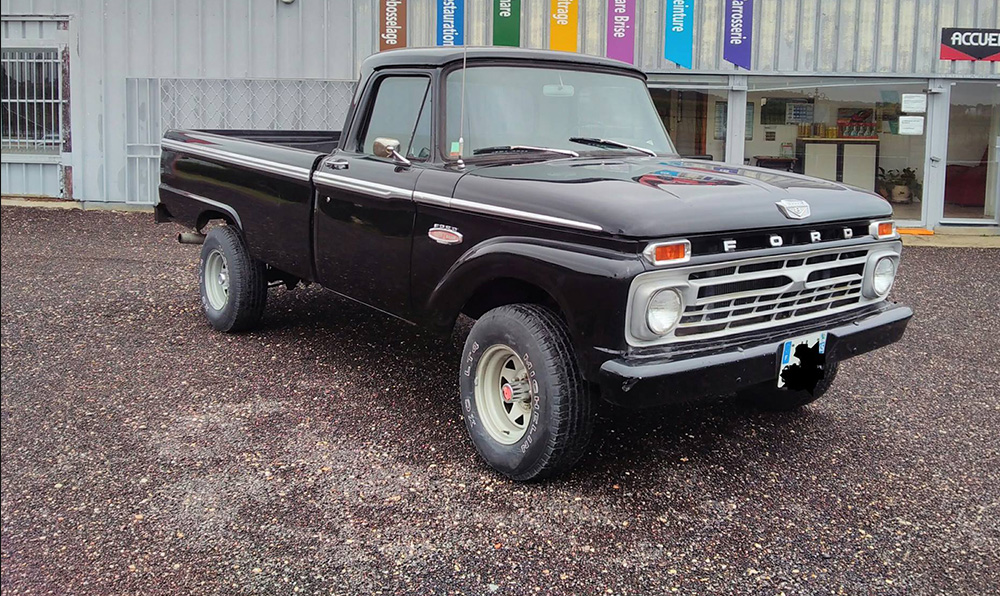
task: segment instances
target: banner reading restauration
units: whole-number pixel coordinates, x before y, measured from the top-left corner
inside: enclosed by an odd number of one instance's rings
[[[494,0],[493,39],[493,45],[503,46],[520,47],[521,0]]]
[[[407,20],[406,0],[381,0],[379,14],[379,46],[381,51],[398,48],[406,47]]]
[[[693,16],[695,0],[668,0],[665,20],[664,57],[669,60],[685,68],[692,68],[693,38]]]
[[[751,54],[753,23],[753,0],[726,0],[726,5],[724,47],[724,59],[742,68],[749,70],[751,66]]]
[[[438,0],[437,41],[437,46],[459,46],[464,45],[464,6],[465,0]]]
[[[578,20],[578,0],[551,0],[550,23],[550,49],[571,52],[577,52]]]
[[[635,25],[635,0],[608,0],[607,31],[606,55],[611,58],[634,65]]]

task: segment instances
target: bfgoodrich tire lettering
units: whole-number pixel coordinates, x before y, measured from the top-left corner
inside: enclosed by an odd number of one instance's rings
[[[516,304],[496,308],[483,315],[475,324],[466,342],[460,370],[461,406],[467,429],[477,451],[493,468],[515,480],[524,481],[549,477],[570,469],[585,452],[593,429],[594,406],[589,386],[581,377],[565,324],[552,310],[535,304]],[[485,355],[498,346],[510,349],[522,365],[530,392],[530,417],[522,436],[506,445],[492,436],[484,416],[490,415],[477,404],[476,388],[479,367]]]
[[[267,296],[267,283],[264,265],[251,257],[245,243],[237,230],[228,225],[211,229],[206,237],[202,247],[199,269],[199,284],[203,310],[211,325],[219,331],[232,332],[247,330],[257,325],[263,315]]]

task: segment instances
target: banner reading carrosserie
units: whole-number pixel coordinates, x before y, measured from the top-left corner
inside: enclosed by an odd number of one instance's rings
[[[500,46],[520,47],[521,0],[494,0],[493,29],[493,44]]]
[[[607,31],[606,39],[607,43],[606,55],[611,58],[632,64],[634,64],[635,16],[635,0],[608,0]]]
[[[438,0],[437,23],[437,46],[457,46],[464,45],[464,6],[465,0]]]
[[[549,49],[573,52],[577,52],[578,12],[578,0],[551,0],[550,7],[550,40]]]
[[[955,61],[1000,61],[1000,29],[960,28],[943,28],[942,33],[940,59]]]
[[[693,42],[693,16],[695,0],[667,0],[666,7],[664,44],[664,57],[669,60],[685,68],[691,68],[692,64]]]
[[[726,0],[724,44],[724,59],[742,68],[749,70],[751,66],[751,53],[753,22],[753,0]]]
[[[390,49],[406,47],[407,15],[406,0],[381,0],[379,11],[379,46],[381,51]]]

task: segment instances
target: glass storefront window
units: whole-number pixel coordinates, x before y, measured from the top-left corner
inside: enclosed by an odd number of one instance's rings
[[[728,91],[724,89],[682,89],[658,87],[654,86],[649,89],[657,111],[667,129],[678,153],[683,156],[694,156],[707,158],[718,161],[724,161],[726,154],[726,126]]]
[[[944,218],[979,219],[995,220],[997,216],[997,204],[1000,191],[998,156],[1000,152],[1000,85],[993,81],[978,82],[958,82],[952,86],[949,118],[947,160],[945,175],[944,204]]]
[[[878,79],[750,77],[748,87],[748,118],[753,116],[752,137],[745,142],[745,157],[751,165],[791,171],[848,184],[878,193],[891,202],[896,220],[918,221],[922,219],[922,199],[926,137],[926,108],[921,112],[919,95],[926,99],[927,81],[905,81]],[[903,112],[903,95],[908,99],[909,112]]]

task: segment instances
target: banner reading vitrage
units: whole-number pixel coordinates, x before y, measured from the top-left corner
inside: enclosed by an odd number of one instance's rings
[[[726,0],[726,28],[724,42],[724,59],[742,68],[749,70],[751,66],[751,55],[753,20],[753,0]]]
[[[381,51],[390,49],[406,47],[406,0],[382,0],[380,4],[379,17],[379,46]]]
[[[520,41],[521,0],[494,0],[493,41],[493,45],[519,47]]]
[[[550,49],[564,51],[577,52],[578,13],[578,0],[551,0],[550,25]]]
[[[464,6],[465,0],[438,0],[437,45],[442,46],[457,46],[464,45]]]
[[[608,0],[607,33],[607,56],[611,58],[632,64],[634,63],[635,9],[635,0]]]

